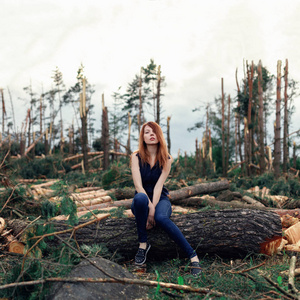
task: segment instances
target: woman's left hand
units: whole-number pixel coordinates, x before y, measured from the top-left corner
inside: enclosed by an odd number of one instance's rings
[[[154,205],[150,202],[152,204],[149,204],[149,212],[147,220],[146,227],[147,230],[152,229],[155,225],[155,218],[154,220],[155,209]]]

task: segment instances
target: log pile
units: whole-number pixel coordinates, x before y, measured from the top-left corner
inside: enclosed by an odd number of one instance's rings
[[[261,199],[262,191],[256,188],[248,191],[253,193],[253,197],[259,194],[261,202],[248,196],[244,196],[237,192],[229,192],[229,183],[226,179],[216,182],[199,184],[192,186],[188,186],[178,190],[169,192],[173,211],[173,219],[186,236],[190,236],[191,242],[197,248],[201,244],[199,252],[226,254],[233,253],[245,253],[245,246],[249,250],[271,255],[277,253],[283,249],[290,251],[300,251],[300,210],[289,210],[281,209],[283,202],[277,201],[275,195],[273,199],[279,209],[267,207]],[[87,236],[77,233],[78,242],[87,243],[89,238],[94,242],[108,242],[108,236],[113,237],[120,236],[119,227],[126,229],[126,234],[122,231],[121,241],[117,237],[116,241],[132,254],[136,249],[130,249],[129,243],[136,244],[135,222],[130,209],[132,198],[112,201],[111,194],[115,193],[122,194],[119,190],[112,190],[106,191],[98,187],[86,187],[84,188],[74,188],[69,194],[70,198],[77,204],[77,217],[84,217],[87,213],[90,218],[97,218],[120,207],[126,208],[122,214],[128,218],[106,220],[104,225],[99,224],[105,232],[94,240],[91,236]],[[58,181],[53,180],[44,183],[31,185],[30,189],[36,199],[47,196],[50,201],[59,202],[61,197],[54,197],[50,187]],[[239,231],[243,228],[247,231],[249,225],[257,239],[256,246],[251,247],[242,245],[245,241]],[[14,239],[11,231],[1,233],[2,245],[7,246],[13,244]],[[160,243],[166,239],[166,235],[158,227],[152,231],[159,240],[153,244],[160,248]],[[221,212],[197,212],[199,207],[208,206],[222,208]],[[57,216],[53,220],[62,222],[66,220],[67,216]],[[171,251],[168,246],[164,246],[158,252]],[[260,237],[262,225],[267,233]],[[117,246],[114,242],[110,242],[110,248]],[[218,192],[218,196],[214,197],[209,194]],[[264,190],[266,198],[269,191]],[[178,253],[181,251],[173,245]],[[126,194],[133,195],[131,190]],[[233,244],[236,248],[235,252],[232,248]],[[255,225],[253,225],[253,218],[255,218]],[[91,234],[95,234],[92,228]],[[255,237],[251,236],[249,241]],[[282,239],[282,232],[285,233]],[[216,224],[220,224],[217,229]],[[227,239],[226,243],[223,238]],[[209,245],[209,250],[206,245]]]

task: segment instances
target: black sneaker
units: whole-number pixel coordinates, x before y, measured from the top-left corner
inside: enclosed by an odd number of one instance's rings
[[[147,243],[146,249],[143,249],[139,248],[135,257],[135,264],[137,265],[141,265],[145,263],[146,262],[147,254],[151,246],[151,245]]]
[[[194,261],[196,262],[191,262],[191,274],[195,277],[201,276],[200,275],[202,271],[201,267],[199,263],[200,262],[198,262]]]

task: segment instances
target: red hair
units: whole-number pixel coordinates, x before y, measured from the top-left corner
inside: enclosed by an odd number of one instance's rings
[[[159,165],[162,169],[166,165],[168,160],[170,156],[168,152],[167,146],[161,127],[155,122],[150,121],[144,124],[143,125],[140,132],[139,141],[139,149],[135,152],[138,152],[141,159],[142,163],[146,163],[145,162],[150,164],[150,155],[147,149],[147,145],[144,141],[144,135],[145,127],[148,126],[151,128],[156,135],[158,142],[157,146],[158,146],[157,150],[156,159],[159,163]]]

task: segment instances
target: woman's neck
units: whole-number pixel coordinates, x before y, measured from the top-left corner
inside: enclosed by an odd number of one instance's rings
[[[147,149],[149,154],[150,154],[150,157],[155,158],[156,158],[157,152],[157,145],[147,145]]]

